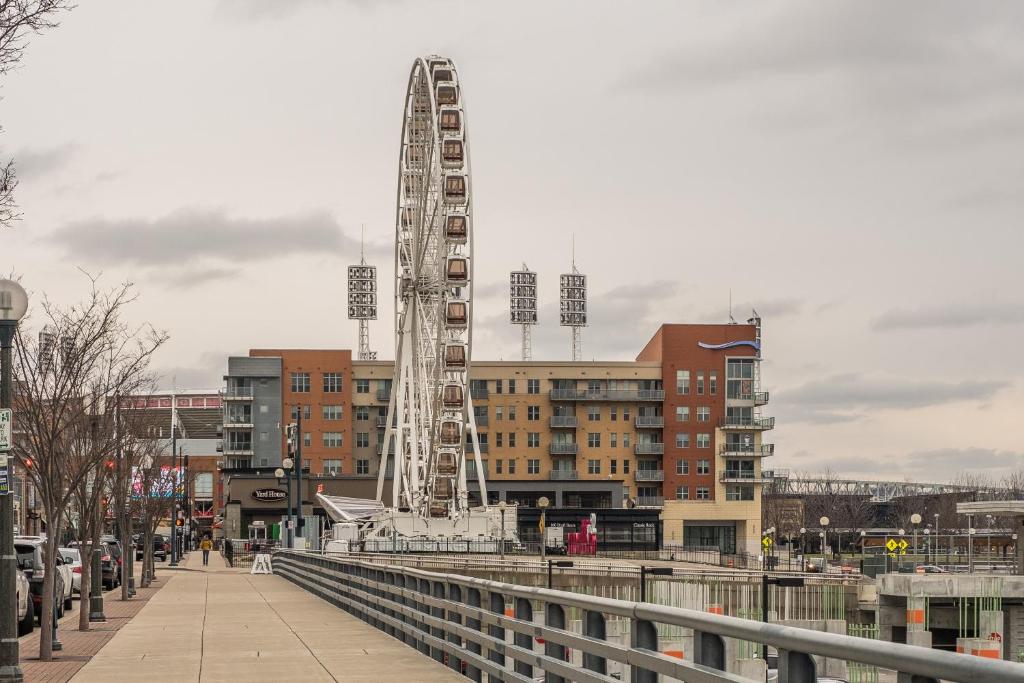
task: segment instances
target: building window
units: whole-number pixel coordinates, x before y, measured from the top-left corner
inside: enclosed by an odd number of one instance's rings
[[[588,459],[588,474],[594,475],[601,473],[601,461],[598,459]]]
[[[339,475],[342,471],[342,461],[339,459],[327,459],[323,461],[323,474],[328,475]]]
[[[630,447],[630,433],[622,433],[622,445],[625,449]]]
[[[356,432],[356,447],[360,448],[364,448],[369,447],[369,432]]]
[[[718,382],[717,371],[709,371],[709,394],[713,396],[717,394],[717,386]]]
[[[322,408],[322,415],[324,420],[341,420],[343,417],[343,405],[324,405]]]
[[[697,448],[710,448],[710,443],[711,439],[710,434],[706,433],[697,433]]]
[[[612,406],[609,411],[610,413],[610,420],[613,421],[617,421],[617,415],[618,415],[616,407]]]
[[[689,395],[690,391],[690,370],[677,370],[676,375],[676,390],[678,395]]]
[[[601,443],[601,434],[592,432],[588,434],[587,439],[587,443],[588,447],[593,448],[600,447]]]
[[[623,474],[629,474],[630,470],[630,460],[626,459],[627,460],[623,460]]]
[[[689,500],[689,486],[678,486],[676,490],[676,500]]]
[[[610,435],[610,447],[615,448],[618,444],[618,433],[612,432]]]
[[[370,472],[370,467],[369,460],[365,459],[356,459],[356,474],[361,475],[368,475]]]
[[[705,373],[701,372],[696,374],[696,380],[697,384],[696,391],[697,395],[703,395],[705,389],[704,374]]]
[[[610,460],[610,473],[613,474],[617,474],[617,467],[618,463],[617,459],[614,459]]]
[[[323,445],[324,447],[333,448],[343,447],[343,436],[341,432],[324,432],[322,435]]]
[[[531,405],[527,407],[527,417],[528,421],[540,421],[540,406]]]
[[[516,420],[516,406],[510,405],[508,408],[508,421],[512,421]]]
[[[628,422],[630,418],[630,411],[629,407],[623,407],[623,421],[624,421]]]
[[[751,485],[731,485],[727,487],[726,494],[726,500],[731,501],[754,501],[754,487]]]
[[[508,379],[508,394],[512,395],[516,393],[516,380],[512,379]]]
[[[497,432],[495,435],[495,443],[496,447],[503,447],[503,433]]]
[[[507,467],[508,474],[516,474],[516,461],[513,459],[509,459],[508,462],[508,469]]]
[[[697,410],[697,422],[710,422],[710,406],[699,406]]]
[[[675,438],[675,444],[677,448],[690,448],[690,433],[676,433]]]
[[[527,382],[528,394],[540,394],[540,379],[528,379]]]
[[[528,441],[527,445],[531,448],[539,448],[540,444],[540,434],[537,432],[528,432]]]
[[[696,500],[710,500],[710,491],[709,487],[696,487]]]
[[[303,419],[308,420],[311,418],[311,406],[307,405],[302,406],[302,415]],[[295,405],[291,407],[291,420],[294,422],[298,420],[299,410],[299,405]]]
[[[495,406],[495,421],[502,421],[504,417],[504,408],[501,406]]]
[[[528,459],[528,474],[535,475],[539,474],[540,470],[540,459]]]
[[[370,383],[368,379],[358,379],[355,381],[356,387],[356,393],[361,394],[368,394],[370,390]]]
[[[343,377],[342,373],[332,372],[327,373],[323,373],[323,391],[326,393],[340,393],[343,389]]]
[[[310,390],[310,373],[302,373],[292,372],[290,376],[291,378],[291,391],[295,393],[308,393]]]
[[[689,475],[689,463],[687,460],[677,459],[676,462],[676,475]]]
[[[600,421],[600,408],[597,406],[588,406],[588,421]]]
[[[369,421],[369,406],[354,406],[354,413],[356,421]],[[340,420],[340,414],[339,417]]]
[[[503,465],[504,461],[501,459],[495,459],[495,474],[503,474]]]
[[[312,443],[312,437],[310,432],[305,432],[303,435],[303,443],[304,447],[311,447]]]
[[[495,394],[503,394],[503,380],[498,378],[495,382]]]
[[[516,447],[516,432],[508,432],[508,447],[512,448]]]
[[[697,459],[696,473],[699,475],[706,475],[710,473],[710,464],[709,460],[705,459]]]
[[[689,420],[690,411],[688,406],[676,406],[676,422],[688,422]]]

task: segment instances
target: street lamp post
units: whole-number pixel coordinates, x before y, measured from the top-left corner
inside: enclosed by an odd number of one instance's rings
[[[935,536],[934,545],[934,555],[937,562],[940,547],[939,546],[940,531],[939,520],[939,513],[934,513],[934,532]]]
[[[541,511],[540,526],[540,531],[541,559],[543,563],[546,559],[546,510],[550,503],[549,499],[543,496],[538,499],[537,504]]]
[[[924,536],[925,552],[925,563],[932,563],[931,558],[932,554],[931,552],[932,546],[930,533],[931,531],[931,525],[927,525],[923,531]]]
[[[501,515],[501,520],[500,525],[501,529],[500,544],[500,557],[503,562],[505,558],[505,511],[507,507],[506,501],[500,500],[497,506]]]
[[[0,492],[0,607],[0,683],[19,682],[24,679],[19,663],[20,656],[17,632],[16,566],[16,555],[14,547],[14,524],[13,495],[10,489],[12,477],[7,455],[4,451],[0,456],[0,469],[4,474],[7,490]],[[12,404],[12,382],[13,342],[18,322],[27,311],[28,297],[21,285],[11,280],[0,280],[0,366],[0,408],[10,408]]]
[[[917,561],[918,549],[918,527],[922,520],[922,516],[917,513],[912,513],[910,520],[913,525],[914,533],[913,546],[913,550],[915,558],[915,562]]]
[[[800,535],[800,558],[803,565],[803,569],[807,569],[806,560],[806,551],[805,540],[806,528],[802,526],[799,531]]]
[[[825,546],[827,542],[827,531],[830,521],[827,516],[823,516],[818,520],[823,530],[821,533],[822,543],[821,551],[822,549],[823,573],[827,573],[828,567],[828,561],[825,552]]]
[[[286,479],[287,501],[287,516],[285,540],[287,548],[292,548],[294,544],[293,541],[294,536],[293,531],[293,508],[291,474],[294,463],[291,458],[285,458],[282,462],[282,468],[278,468],[275,473],[281,472],[280,476],[284,476]]]

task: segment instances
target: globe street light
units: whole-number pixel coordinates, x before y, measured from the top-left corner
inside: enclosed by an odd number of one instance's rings
[[[819,523],[823,529],[821,534],[822,542],[821,548],[823,564],[823,573],[827,573],[828,566],[828,562],[825,551],[825,547],[827,540],[827,529],[831,520],[827,516],[823,516],[819,519]]]
[[[10,487],[13,478],[6,450],[0,452],[0,468],[7,483],[7,490],[0,491],[0,603],[2,615],[0,619],[0,681],[21,681],[24,677],[19,665],[19,647],[17,638],[16,557],[14,546],[14,524],[13,497]],[[13,342],[18,323],[28,310],[28,296],[20,284],[3,278],[0,282],[0,367],[0,409],[9,409],[12,404],[12,372]],[[8,430],[13,436],[13,424],[7,424]]]
[[[546,510],[550,504],[549,498],[543,496],[538,499],[537,504],[541,511],[540,527],[541,545],[541,558],[542,562],[546,561]]]
[[[917,537],[918,525],[921,523],[922,519],[921,515],[917,513],[913,513],[910,518],[911,523],[912,522],[914,530],[914,542],[913,549],[915,557],[915,562],[918,551],[918,535]]]
[[[292,548],[294,544],[293,519],[292,515],[293,511],[291,476],[294,463],[291,457],[287,457],[282,460],[282,468],[275,469],[275,474],[281,472],[280,476],[286,477],[287,503],[287,515],[285,541],[288,548]]]

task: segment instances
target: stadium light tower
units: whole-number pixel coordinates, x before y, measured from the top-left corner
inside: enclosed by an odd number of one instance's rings
[[[560,325],[572,328],[572,361],[581,361],[582,355],[581,328],[587,326],[587,293],[586,276],[578,272],[573,255],[572,267],[570,273],[560,275]]]
[[[348,318],[358,320],[359,325],[358,346],[358,352],[357,356],[359,360],[376,360],[377,354],[369,349],[369,333],[368,324],[370,320],[377,320],[377,287],[376,266],[367,265],[362,251],[360,265],[348,266]]]
[[[537,323],[537,273],[530,271],[524,263],[521,271],[510,272],[510,322],[515,325],[520,325],[522,330],[522,361],[530,361],[532,356],[531,327]]]

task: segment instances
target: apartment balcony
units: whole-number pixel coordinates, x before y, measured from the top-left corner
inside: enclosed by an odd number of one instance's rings
[[[574,480],[579,479],[579,470],[560,470],[554,469],[550,471],[549,479],[553,481]]]
[[[223,454],[226,456],[249,456],[253,455],[252,443],[243,443],[239,444],[235,444],[225,444],[223,447]]]
[[[470,393],[472,400],[487,400],[489,397],[489,390],[485,387],[471,388]]]
[[[239,472],[251,470],[253,469],[252,463],[250,459],[236,458],[232,458],[222,462],[224,463],[220,465],[220,470],[223,472]]]
[[[376,426],[378,429],[382,429],[386,428],[387,424],[387,417],[378,415],[376,419]]]
[[[224,429],[252,429],[254,426],[251,417],[245,418],[233,418],[225,417],[222,425]]]
[[[664,415],[637,415],[635,418],[635,424],[637,428],[664,428]]]
[[[639,496],[635,498],[637,507],[659,508],[664,507],[664,496]]]
[[[658,442],[643,442],[635,444],[634,451],[636,455],[660,455],[664,454],[664,443]]]
[[[489,444],[485,442],[479,444],[480,454],[487,454],[489,451]],[[466,443],[465,449],[467,457],[471,458],[473,455],[473,447],[471,443]]]
[[[721,473],[719,478],[721,483],[738,483],[759,484],[764,483],[764,477],[749,471],[742,471],[726,470]]]
[[[720,445],[719,451],[722,456],[768,457],[774,455],[774,444],[761,444],[761,446],[725,443]]]
[[[744,417],[732,416],[721,419],[720,427],[724,430],[769,430],[774,428],[775,417],[754,417],[750,418]]]
[[[761,406],[766,405],[769,401],[769,392],[756,392],[753,394],[753,398],[755,406]]]
[[[253,386],[228,386],[222,393],[222,399],[228,401],[251,401],[253,398]]]
[[[665,474],[663,470],[649,470],[639,469],[634,472],[635,481],[640,482],[660,482],[664,481],[664,476]]]
[[[579,424],[578,416],[552,416],[550,419],[550,428],[578,428]]]
[[[385,390],[379,388],[376,393],[376,400],[379,402],[389,402],[391,393],[390,388]]]
[[[647,401],[663,401],[665,396],[664,390],[589,390],[567,389],[552,389],[549,395],[550,400],[555,401],[611,401],[624,402]]]
[[[549,454],[554,455],[577,455],[579,451],[579,444],[575,442],[569,443],[563,443],[553,442],[549,444]]]
[[[474,417],[477,427],[487,427],[489,424],[489,419],[488,415],[476,415]]]
[[[376,446],[376,452],[379,457],[382,453],[383,449],[383,444],[379,442]],[[393,443],[389,448],[388,455],[390,456],[394,456],[395,450]]]

